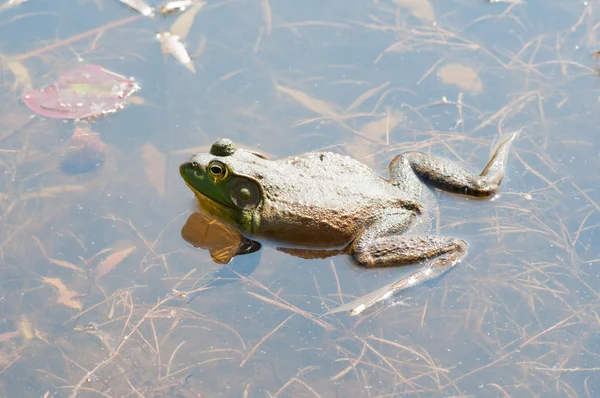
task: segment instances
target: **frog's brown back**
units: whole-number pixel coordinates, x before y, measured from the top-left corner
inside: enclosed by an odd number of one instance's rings
[[[386,211],[395,208],[401,208],[405,202],[398,190],[365,165],[349,157],[327,152],[312,152],[274,162],[273,169],[260,180],[264,193],[264,200],[260,211],[260,226],[257,235],[289,243],[319,247],[335,247],[349,243],[369,221]]]

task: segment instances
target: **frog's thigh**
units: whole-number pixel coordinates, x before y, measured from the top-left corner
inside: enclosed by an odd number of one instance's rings
[[[405,190],[410,194],[414,194],[416,189],[415,180],[421,180],[435,187],[443,190],[472,196],[483,197],[491,196],[496,193],[503,178],[506,163],[511,143],[514,136],[501,143],[492,156],[487,165],[479,176],[471,173],[452,161],[420,152],[409,152],[398,155],[390,164],[389,169],[392,183]]]

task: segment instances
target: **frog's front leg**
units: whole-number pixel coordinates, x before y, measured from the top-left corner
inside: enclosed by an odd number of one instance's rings
[[[481,174],[477,175],[471,173],[452,161],[424,153],[418,152],[407,152],[399,155],[390,162],[389,169],[392,183],[400,188],[414,200],[418,200],[421,188],[420,180],[441,190],[477,197],[488,197],[496,193],[503,178],[506,162],[512,141],[517,136],[518,132],[499,145]]]

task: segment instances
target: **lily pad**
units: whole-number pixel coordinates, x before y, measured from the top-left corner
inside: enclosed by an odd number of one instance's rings
[[[123,108],[129,96],[140,89],[133,78],[128,78],[105,69],[98,65],[89,64],[78,67],[60,76],[56,83],[37,90],[27,89],[23,91],[22,98],[26,105],[33,111],[45,117],[61,119],[80,119],[99,116],[119,110]]]

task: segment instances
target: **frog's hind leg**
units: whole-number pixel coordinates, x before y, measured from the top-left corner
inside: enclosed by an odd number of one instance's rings
[[[350,247],[350,253],[358,264],[364,267],[388,267],[412,264],[424,262],[422,267],[405,277],[366,296],[338,308],[332,311],[350,310],[351,315],[357,315],[369,307],[391,296],[397,292],[435,278],[449,270],[467,254],[467,245],[463,240],[450,237],[402,234],[406,221],[398,223],[390,223],[390,217],[382,217],[368,226],[363,233]]]
[[[480,175],[474,175],[457,164],[448,160],[420,152],[408,152],[398,155],[390,164],[389,168],[392,183],[400,188],[414,199],[418,199],[420,192],[420,181],[445,191],[478,197],[489,197],[496,193],[504,176],[506,162],[512,141],[518,133],[514,133],[512,137],[502,142],[497,148],[485,168]]]
[[[400,291],[435,278],[449,270],[467,254],[467,245],[463,240],[449,237],[425,236],[407,235],[409,236],[396,236],[380,237],[373,241],[364,243],[358,242],[352,249],[351,253],[358,264],[367,267],[385,267],[405,265],[425,261],[422,267],[408,275],[367,295],[332,310],[327,314],[343,311],[350,311],[350,315],[357,315],[377,303],[385,300]]]

